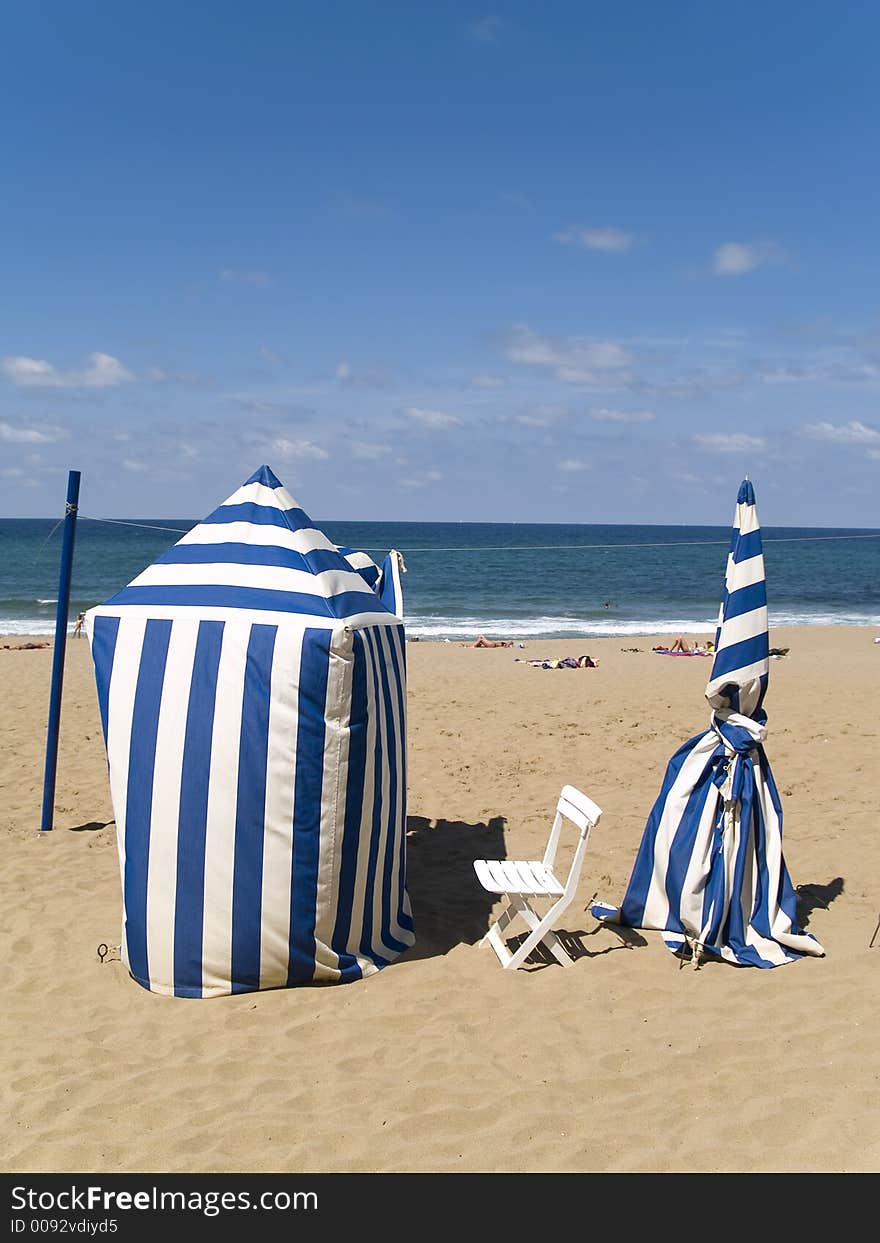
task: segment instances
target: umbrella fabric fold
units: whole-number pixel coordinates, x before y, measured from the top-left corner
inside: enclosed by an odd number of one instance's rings
[[[670,759],[661,790],[650,814],[625,896],[619,908],[596,902],[591,909],[598,919],[631,927],[661,931],[671,951],[692,955],[696,965],[708,954],[739,965],[773,968],[806,955],[822,956],[824,947],[796,923],[796,896],[782,852],[782,805],[764,748],[767,716],[762,707],[769,679],[769,641],[764,561],[753,486],[745,479],[739,491],[716,639],[716,652],[705,698],[713,710],[709,729],[683,744]]]

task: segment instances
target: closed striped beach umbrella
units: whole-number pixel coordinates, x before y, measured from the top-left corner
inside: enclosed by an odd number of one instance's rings
[[[405,652],[399,555],[391,553],[381,569],[367,555],[333,545],[312,523],[269,469],[263,465],[241,488],[119,593],[87,615],[116,821],[123,896],[122,956],[135,980],[152,991],[186,997],[205,997],[308,983],[350,981],[378,971],[415,941],[405,881],[406,767]]]
[[[825,951],[815,938],[796,925],[796,895],[782,853],[782,805],[764,748],[767,718],[763,706],[769,675],[769,636],[764,561],[753,486],[747,478],[739,490],[716,639],[716,650],[706,694],[712,712],[709,730],[681,745],[669,762],[661,790],[648,820],[622,906],[592,905],[595,917],[635,928],[660,930],[669,949],[699,961],[710,954],[736,964],[769,968]]]

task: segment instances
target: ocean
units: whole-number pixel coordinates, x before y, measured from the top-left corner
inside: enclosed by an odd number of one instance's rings
[[[404,581],[407,633],[413,639],[470,639],[481,633],[497,638],[524,639],[688,633],[712,634],[721,598],[731,528],[703,526],[333,522],[316,523],[334,542],[367,551],[378,561],[391,546],[403,552],[407,569]],[[880,531],[806,528],[762,528],[771,625],[880,625]],[[54,634],[62,531],[55,519],[0,519],[0,634]],[[128,524],[82,519],[77,522],[70,617],[109,598],[194,525],[193,519],[134,519]]]

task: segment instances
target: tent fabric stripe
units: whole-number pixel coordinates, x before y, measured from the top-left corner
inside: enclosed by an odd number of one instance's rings
[[[119,624],[119,619],[115,617],[99,617],[95,619],[92,648],[95,653],[95,662],[100,661],[102,666],[112,671]],[[98,702],[103,734],[106,748],[108,741],[109,681],[98,685]]]
[[[179,841],[175,892],[176,900],[174,919],[174,991],[177,996],[188,996],[186,980],[194,979],[202,960],[205,853],[211,746],[219,665],[223,631],[222,623],[202,621],[199,626],[189,691],[181,769],[179,825],[185,829],[185,838]]]
[[[182,791],[182,754],[185,740],[189,694],[198,634],[193,624],[185,626],[171,626],[165,663],[157,729],[150,824],[146,924],[152,931],[149,942],[148,964],[150,974],[171,980],[174,972],[174,918],[176,906],[177,862],[180,854],[179,831],[179,810]],[[154,832],[152,826],[167,823],[168,832]]]
[[[203,525],[223,525],[243,522],[249,525],[270,526],[292,529],[311,528],[311,522],[305,512],[297,507],[282,509],[269,505],[261,505],[248,500],[233,504],[224,504],[203,520]]]
[[[157,559],[155,566],[186,565],[208,565],[273,566],[315,574],[328,570],[338,570],[338,559],[334,552],[319,548],[306,553],[275,544],[261,545],[225,541],[221,543],[206,543],[176,544]],[[353,562],[348,553],[340,551],[355,571],[366,577],[368,566],[362,568]],[[375,571],[373,582],[378,576],[378,567],[367,558]]]
[[[358,850],[361,817],[364,800],[364,783],[367,747],[367,718],[366,671],[362,636],[357,633],[354,638],[350,700],[350,726],[348,740],[348,780],[343,818],[343,829],[339,869],[339,896],[331,945],[338,958],[341,979],[361,978],[361,966],[351,946],[352,915],[355,910],[355,892],[357,880]]]
[[[370,709],[376,720],[375,741],[373,752],[373,793],[372,814],[369,826],[369,851],[367,867],[367,890],[380,892],[378,864],[380,855],[383,824],[383,804],[385,797],[385,731],[380,709],[379,689],[374,646],[374,636],[368,633],[365,637],[368,656],[368,682]],[[361,953],[368,954],[372,946],[381,944],[382,925],[381,920],[383,903],[381,901],[371,907],[365,907],[361,945]]]
[[[297,830],[293,845],[288,984],[310,981],[315,973],[316,951],[314,910],[317,888],[320,815],[323,785],[323,756],[325,737],[325,710],[329,657],[329,634],[325,631],[304,634],[300,671],[296,752],[294,814]]]
[[[332,598],[355,592],[371,602],[375,594],[369,591],[362,576],[352,569],[341,571],[336,567],[317,572],[283,566],[272,566],[229,563],[223,564],[155,565],[140,575],[130,584],[129,591],[141,587],[169,588],[211,586],[227,586],[233,588],[269,589],[294,596],[310,595],[320,598]]]
[[[232,919],[232,975],[234,993],[259,988],[261,911],[269,723],[271,669],[277,630],[271,626],[255,625],[251,628],[246,659],[242,705],[233,868]]]
[[[334,564],[338,564],[336,558],[339,550],[320,532],[310,527],[295,529],[274,525],[255,526],[244,521],[214,525],[203,522],[189,530],[174,547],[219,546],[230,544],[244,544],[254,546],[269,546],[299,552],[306,556],[319,552],[331,554],[329,560]]]
[[[288,981],[293,844],[294,805],[296,780],[295,747],[298,724],[297,714],[298,698],[288,689],[299,684],[304,634],[281,628],[274,646],[270,693],[271,697],[267,757],[268,774],[265,813],[266,829],[263,858],[261,908],[267,916],[262,922],[260,948],[260,988],[286,987]]]
[[[162,621],[148,621],[145,628],[133,705],[131,729],[131,755],[128,772],[126,835],[125,884],[127,903],[128,955],[131,972],[140,982],[149,979],[147,934],[147,890],[153,785],[162,686],[172,624]]]
[[[402,627],[383,632],[389,636],[389,642],[396,700],[396,722],[399,734],[398,766],[397,770],[400,794],[400,813],[398,827],[398,856],[393,876],[396,892],[395,914],[397,939],[403,943],[409,944],[408,938],[413,934],[414,926],[408,896],[400,878],[405,874],[406,806],[407,775],[405,725],[405,689],[406,671],[404,635]]]

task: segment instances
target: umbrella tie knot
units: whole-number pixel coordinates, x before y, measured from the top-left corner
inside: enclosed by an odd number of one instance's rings
[[[766,715],[761,713],[763,720],[757,719],[727,710],[713,712],[711,725],[728,753],[733,754],[745,755],[759,747],[766,740],[767,731],[765,727]]]
[[[726,710],[713,713],[711,724],[723,749],[723,755],[713,776],[713,782],[719,790],[727,806],[741,802],[749,767],[742,762],[748,755],[759,748],[766,736],[765,722],[767,716],[761,712],[762,721]]]

